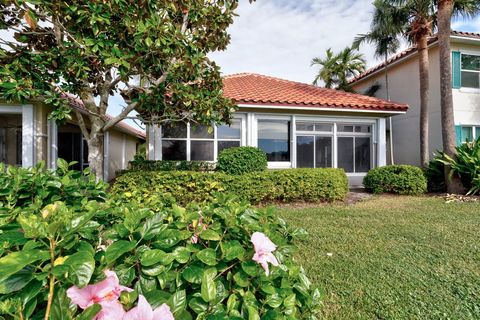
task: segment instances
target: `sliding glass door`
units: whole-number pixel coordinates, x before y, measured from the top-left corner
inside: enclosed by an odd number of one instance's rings
[[[332,167],[332,137],[317,136],[313,135],[309,136],[303,136],[299,135],[297,138],[297,168],[325,168]]]

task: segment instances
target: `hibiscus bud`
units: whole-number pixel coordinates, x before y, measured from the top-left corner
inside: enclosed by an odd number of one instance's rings
[[[50,204],[44,207],[44,208],[41,212],[41,214],[44,219],[46,219],[49,217],[58,210],[58,204],[56,203],[52,204]]]

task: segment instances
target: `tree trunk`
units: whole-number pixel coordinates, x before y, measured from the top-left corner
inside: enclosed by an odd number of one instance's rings
[[[394,153],[393,134],[393,130],[392,117],[389,117],[389,128],[390,126],[389,135],[389,142],[390,164],[393,165],[395,164],[394,157]],[[388,58],[388,54],[385,54],[385,84],[387,101],[391,100],[390,96],[389,85],[389,76],[388,71],[389,73]]]
[[[451,21],[453,9],[453,0],[438,0],[438,36],[440,60],[441,104],[442,136],[444,153],[456,159],[456,144],[454,124],[454,115],[452,89],[451,52],[450,44],[451,28]],[[446,176],[447,192],[452,193],[463,193],[464,189],[461,184],[460,180],[455,174],[453,179],[449,179],[448,175],[451,169],[446,166],[445,174]]]
[[[90,138],[87,139],[88,149],[88,157],[89,165],[90,169],[95,176],[97,181],[102,181],[104,178],[104,145],[103,120],[97,117],[92,123],[91,126]]]
[[[419,54],[419,65],[420,87],[420,153],[421,163],[424,168],[428,167],[429,163],[429,115],[428,111],[429,97],[429,64],[428,41],[428,34],[424,33],[418,40],[417,47]]]

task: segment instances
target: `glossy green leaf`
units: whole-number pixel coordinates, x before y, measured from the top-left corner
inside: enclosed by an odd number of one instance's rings
[[[214,268],[209,268],[204,271],[202,276],[201,293],[202,298],[205,302],[209,302],[214,300],[217,292],[216,287],[214,280],[217,273],[217,270]]]
[[[170,253],[166,253],[163,251],[158,249],[154,249],[152,250],[148,250],[143,253],[140,261],[143,266],[151,266],[159,263],[163,265],[167,265],[173,262],[174,258],[174,254]]]
[[[68,266],[70,269],[68,276],[71,281],[75,283],[79,288],[82,288],[89,284],[91,278],[93,274],[95,267],[95,261],[93,255],[88,251],[80,251],[68,257],[68,259],[64,262],[64,266]]]
[[[200,238],[204,240],[216,241],[220,241],[221,240],[221,236],[216,231],[209,229],[205,230],[200,233]]]
[[[25,268],[16,273],[12,275],[8,278],[0,283],[0,294],[6,294],[14,292],[20,290],[26,286],[33,278],[33,268]]]
[[[196,255],[198,259],[207,265],[212,266],[216,265],[217,261],[216,260],[216,254],[215,250],[209,248],[198,252]]]
[[[230,261],[237,258],[241,260],[244,256],[245,252],[245,250],[238,240],[235,240],[222,244],[223,254],[224,254],[224,258],[226,261]]]
[[[18,272],[28,265],[38,260],[43,261],[48,260],[49,256],[48,252],[36,250],[26,251],[13,252],[1,258],[0,259],[0,283],[4,282],[8,278],[12,275]]]
[[[202,276],[204,268],[196,263],[185,268],[182,273],[182,277],[187,281],[191,283],[198,284],[202,283]]]
[[[181,290],[176,292],[172,295],[168,301],[168,305],[170,306],[171,310],[171,312],[175,315],[177,315],[186,308],[187,303],[186,298],[186,292],[185,290]]]
[[[190,250],[189,250],[185,247],[177,247],[172,253],[176,261],[180,263],[187,263],[190,258]]]
[[[136,245],[135,242],[132,242],[124,240],[120,240],[111,244],[107,249],[105,253],[105,257],[108,264],[112,264],[113,263],[120,257],[124,254],[134,249]]]

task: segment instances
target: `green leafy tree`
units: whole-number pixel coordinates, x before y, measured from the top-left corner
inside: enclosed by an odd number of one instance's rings
[[[51,117],[58,120],[75,116],[88,145],[90,167],[98,179],[103,178],[103,136],[106,131],[136,110],[145,124],[160,124],[167,121],[194,121],[205,123],[228,121],[234,106],[222,94],[222,81],[218,66],[206,57],[209,52],[225,49],[230,39],[226,30],[232,23],[238,0],[213,1],[207,0],[148,0],[130,1],[122,0],[100,1],[4,0],[0,5],[0,32],[9,36],[0,38],[0,97],[9,101],[42,101],[53,107]],[[110,96],[120,94],[125,102],[125,107],[121,113],[110,119],[106,117]],[[76,110],[72,116],[65,100],[65,95],[72,95],[82,101],[86,112],[82,114]]]
[[[386,6],[383,0],[377,0],[373,2],[375,9],[370,32],[363,34],[359,34],[354,40],[352,47],[357,49],[364,43],[369,43],[375,45],[375,56],[378,58],[383,58],[385,67],[384,66],[385,86],[387,100],[390,100],[389,71],[388,57],[392,54],[396,53],[400,46],[400,39],[399,35],[398,24],[390,20],[395,16],[389,13],[391,6]],[[390,163],[394,165],[392,125],[392,117],[389,118],[390,132],[389,140],[390,144]]]
[[[451,84],[452,82],[450,38],[451,34],[451,17],[457,15],[470,17],[480,12],[480,2],[477,0],[437,0],[438,37],[440,61],[441,103],[442,135],[443,143],[443,147],[445,154],[455,159],[457,153],[455,148],[456,142],[454,127],[454,119],[453,100]],[[460,181],[457,179],[452,180],[448,179],[449,173],[448,166],[446,170],[447,191],[451,193],[458,193],[462,189]]]
[[[362,54],[358,53],[354,49],[347,47],[336,55],[330,48],[326,52],[326,57],[324,58],[317,57],[312,59],[311,66],[319,65],[320,69],[313,83],[317,86],[322,80],[324,83],[326,88],[330,88],[337,87],[337,89],[349,92],[353,91],[348,82],[349,79],[365,71],[366,67],[366,62]]]

